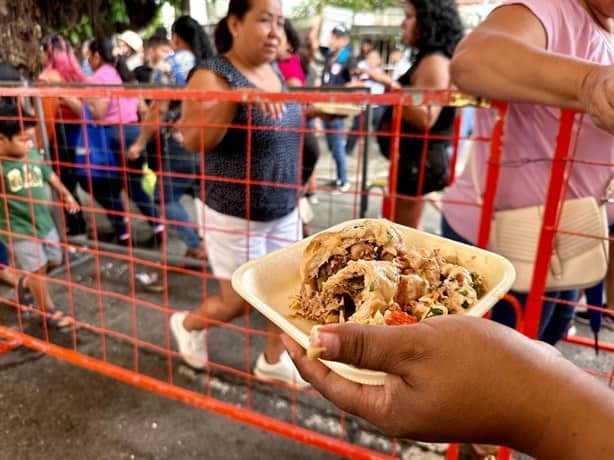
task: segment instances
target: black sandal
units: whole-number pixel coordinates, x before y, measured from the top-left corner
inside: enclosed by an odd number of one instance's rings
[[[53,308],[54,309],[47,308],[46,315],[46,319],[48,323],[54,326],[59,330],[65,330],[71,327],[75,323],[72,317],[60,310]]]
[[[32,295],[29,291],[24,284],[26,276],[23,276],[18,279],[17,288],[17,297],[18,303],[20,307],[29,307],[27,308],[22,308],[22,315],[27,318],[33,317],[34,313],[30,310],[34,305],[34,299]]]

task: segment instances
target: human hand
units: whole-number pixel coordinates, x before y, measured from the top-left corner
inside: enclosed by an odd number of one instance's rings
[[[529,429],[530,423],[522,424],[527,413],[536,413],[527,394],[548,399],[533,386],[545,385],[539,372],[545,360],[557,359],[558,353],[554,348],[535,343],[511,329],[487,320],[454,315],[434,318],[410,326],[363,326],[349,323],[324,326],[318,329],[319,341],[312,336],[312,346],[323,348],[322,359],[344,362],[363,368],[383,371],[389,373],[383,386],[370,386],[353,383],[334,373],[318,361],[308,359],[304,349],[286,336],[282,338],[301,375],[326,397],[343,410],[360,416],[375,424],[388,434],[426,441],[479,442],[510,445],[508,436],[522,436],[525,444],[537,443],[539,434]]]
[[[286,111],[285,105],[282,103],[255,103],[255,107],[266,117],[276,120],[280,120]]]
[[[127,158],[130,160],[135,160],[139,158],[146,147],[145,143],[140,139],[142,138],[137,138],[137,139],[128,149],[126,153]]]
[[[64,206],[66,209],[70,214],[74,214],[80,211],[80,206],[79,204],[73,196],[73,195],[68,192],[66,192],[64,196]]]
[[[594,66],[592,70],[588,73],[581,86],[579,99],[585,110],[591,117],[596,126],[604,130],[614,134],[614,66]]]

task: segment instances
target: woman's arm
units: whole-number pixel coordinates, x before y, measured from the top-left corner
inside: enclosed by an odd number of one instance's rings
[[[170,103],[167,101],[152,100],[147,110],[139,135],[133,144],[128,148],[127,157],[130,159],[137,159],[145,149],[148,141],[149,141],[161,126],[158,122],[167,111]]]
[[[288,87],[302,87],[303,85],[301,81],[298,77],[291,77],[284,81]]]
[[[365,69],[361,69],[361,72],[369,74],[370,79],[375,81],[384,85],[388,88],[394,87],[396,82],[387,74],[376,69],[367,68]]]
[[[444,90],[449,88],[450,84],[450,62],[448,58],[438,53],[429,55],[421,60],[413,75],[412,87],[431,90]],[[424,130],[430,129],[435,123],[442,109],[440,106],[404,106],[402,113],[404,120],[419,129]]]
[[[227,131],[227,127],[233,119],[238,105],[233,102],[210,100],[184,100],[182,108],[182,116],[178,123],[179,128],[183,138],[186,149],[193,152],[201,152],[216,146],[223,138]],[[197,69],[187,85],[186,89],[197,90],[224,91],[229,89],[228,83],[220,77],[207,69]]]
[[[451,64],[452,81],[462,90],[475,95],[496,99],[539,104],[579,110],[585,109],[581,96],[583,86],[591,73],[602,66],[578,59],[548,52],[546,32],[542,23],[529,9],[521,5],[509,5],[498,8],[481,24],[459,44]]]
[[[48,181],[49,185],[54,189],[57,194],[62,200],[67,210],[71,213],[75,213],[79,211],[80,207],[74,196],[69,192],[61,181],[59,177],[53,172],[51,172]]]
[[[283,339],[302,376],[326,397],[342,409],[365,418],[392,435],[433,442],[479,442],[509,446],[542,459],[608,459],[614,451],[614,394],[610,389],[563,358],[557,350],[543,343],[532,341],[511,329],[491,321],[459,315],[431,318],[413,326],[363,326],[351,323],[323,326],[310,338],[311,345],[322,350],[321,358],[355,365],[362,368],[385,371],[389,374],[383,386],[360,385],[344,379],[316,360],[310,360],[303,349],[287,337]]]
[[[63,97],[59,99],[61,100],[61,102],[71,110],[74,114],[78,116],[82,116],[82,100],[76,97]]]
[[[110,98],[93,98],[91,99],[87,99],[84,101],[87,106],[89,112],[92,119],[97,120],[101,120],[105,117],[108,112],[109,107],[110,103]]]

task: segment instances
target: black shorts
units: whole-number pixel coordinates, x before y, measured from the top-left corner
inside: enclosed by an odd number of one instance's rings
[[[429,150],[426,155],[424,174],[422,186],[419,191],[420,168],[422,161],[422,152],[413,152],[401,151],[399,157],[396,193],[400,194],[414,196],[424,195],[436,191],[443,190],[447,184],[449,173],[449,161],[448,146],[442,143],[438,143],[429,145]]]
[[[422,187],[419,188],[420,173],[424,144],[424,134],[419,132],[403,119],[401,129],[402,134],[407,132],[410,136],[401,136],[400,143],[396,193],[411,196],[418,196],[441,190],[447,185],[449,174],[449,151],[450,142],[441,140],[431,140],[428,144],[424,168]],[[391,135],[379,135],[377,139],[380,151],[387,159],[390,155]],[[379,129],[382,133],[391,132],[391,122],[392,112],[390,107],[382,117]]]

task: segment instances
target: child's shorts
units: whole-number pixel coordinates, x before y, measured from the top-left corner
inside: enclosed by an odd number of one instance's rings
[[[62,250],[59,244],[59,237],[56,229],[54,227],[50,232],[39,240],[19,238],[12,238],[14,256],[17,268],[27,272],[35,272],[46,265],[47,263],[58,264],[62,263]]]

